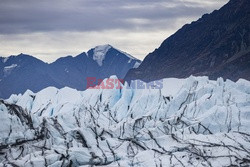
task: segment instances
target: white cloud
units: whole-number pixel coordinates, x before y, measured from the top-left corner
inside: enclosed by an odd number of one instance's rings
[[[85,52],[97,45],[104,44],[110,44],[117,48],[126,52],[140,59],[142,59],[150,52],[160,45],[160,44],[167,36],[174,32],[170,30],[164,31],[165,30],[147,31],[138,31],[116,30],[106,30],[108,31],[90,32],[60,32],[38,33],[14,35],[0,35],[1,56],[16,55],[20,53],[24,53],[32,55],[47,62],[51,62],[60,57],[70,55],[76,56],[78,54],[85,51]]]

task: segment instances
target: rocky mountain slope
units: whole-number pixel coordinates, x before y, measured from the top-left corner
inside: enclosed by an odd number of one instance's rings
[[[220,9],[208,14],[203,15],[200,19],[184,26],[174,34],[165,40],[158,49],[147,55],[147,56],[143,61],[139,68],[130,70],[125,79],[128,81],[135,79],[140,79],[146,81],[150,81],[170,77],[185,78],[191,75],[200,76],[208,76],[212,79],[216,79],[220,77],[236,81],[240,78],[244,78],[250,80],[250,0],[230,0],[229,3],[224,6]]]
[[[47,166],[51,167],[62,166],[129,166],[133,167],[148,166],[250,166],[250,160],[250,99],[250,82],[242,79],[235,83],[229,80],[223,81],[222,77],[215,81],[209,80],[205,77],[192,77],[185,79],[163,79],[163,89],[153,89],[154,85],[149,89],[141,89],[131,88],[126,84],[122,85],[123,89],[91,89],[81,92],[68,88],[59,89],[52,87],[47,88],[37,93],[27,91],[22,95],[12,95],[9,99],[0,101],[1,122],[0,131],[0,166]]]
[[[11,94],[24,93],[28,89],[29,89],[35,92],[39,91],[49,86],[54,86],[58,88],[61,88],[66,86],[80,90],[86,89],[87,77],[95,77],[98,79],[103,79],[108,77],[112,75],[115,75],[123,79],[129,69],[138,67],[141,61],[133,57],[128,54],[116,49],[109,45],[101,45],[103,46],[98,46],[90,50],[86,53],[82,53],[75,57],[70,56],[61,58],[50,64],[45,63],[42,61],[30,56],[23,54],[16,56],[11,56],[6,58],[0,57],[0,98],[8,98]]]

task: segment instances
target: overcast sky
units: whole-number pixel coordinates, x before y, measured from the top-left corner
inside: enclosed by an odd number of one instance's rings
[[[97,45],[109,44],[134,56],[142,60],[148,53],[159,47],[163,40],[175,32],[185,24],[198,19],[204,14],[219,8],[229,1],[227,0],[38,0],[0,0],[0,56],[16,55],[20,53],[26,53],[34,56],[47,62],[51,62],[60,57],[71,55],[75,56],[82,52],[87,51]]]

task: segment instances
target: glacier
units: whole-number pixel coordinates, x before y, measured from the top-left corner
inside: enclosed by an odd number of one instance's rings
[[[169,78],[163,79],[163,89],[133,89],[125,82],[122,89],[88,89],[84,91],[79,91],[67,87],[60,89],[49,87],[35,93],[29,90],[23,94],[13,95],[8,99],[0,101],[0,166],[46,166],[50,167],[65,166],[101,166],[120,167],[184,166],[250,166],[250,82],[241,78],[236,82],[219,78],[215,80],[210,80],[206,77],[191,77],[184,79]]]

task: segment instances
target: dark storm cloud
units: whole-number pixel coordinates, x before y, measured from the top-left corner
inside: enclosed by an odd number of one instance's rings
[[[113,0],[44,0],[40,1],[30,0],[0,0],[0,34],[25,33],[56,31],[98,31],[110,29],[156,29],[163,26],[170,28],[174,21],[179,18],[184,18],[196,16],[210,10],[208,6],[203,6],[194,0],[192,1],[184,2],[180,0],[170,0],[166,1],[156,0],[125,0],[123,1]]]

